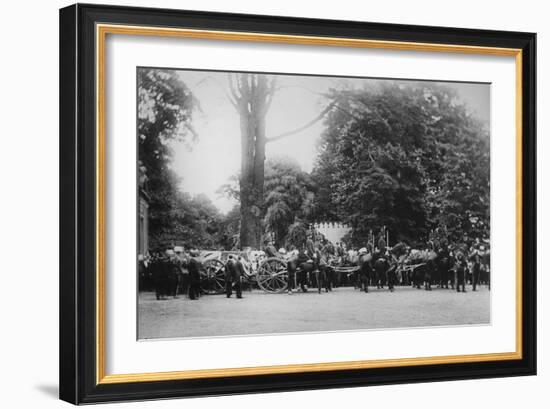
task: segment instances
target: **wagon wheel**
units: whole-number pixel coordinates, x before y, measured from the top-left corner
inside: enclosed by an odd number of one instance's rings
[[[288,274],[286,262],[277,258],[269,258],[262,262],[258,270],[256,279],[259,286],[263,291],[271,293],[279,293],[285,291],[288,285]]]
[[[204,270],[202,270],[200,274],[201,276],[200,287],[203,292],[207,294],[220,294],[225,292],[225,274],[224,263],[219,260],[215,259],[211,259],[204,262]]]

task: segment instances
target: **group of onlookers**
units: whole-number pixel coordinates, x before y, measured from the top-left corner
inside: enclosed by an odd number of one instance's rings
[[[154,291],[156,296],[157,300],[169,296],[175,297],[179,294],[187,294],[190,299],[195,300],[199,298],[201,294],[200,285],[200,271],[202,267],[199,257],[199,252],[193,249],[188,253],[181,253],[177,254],[171,249],[164,252],[159,251],[146,256],[139,255],[138,260],[138,272],[139,270],[138,285],[140,291]]]

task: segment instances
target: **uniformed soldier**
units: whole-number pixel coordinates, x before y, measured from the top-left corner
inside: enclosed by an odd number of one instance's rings
[[[313,259],[315,255],[315,245],[313,239],[312,234],[308,234],[308,236],[305,244],[307,257],[308,256],[311,259]]]
[[[466,292],[465,287],[466,275],[467,263],[463,252],[459,250],[456,254],[455,270],[456,280],[455,279],[456,285],[456,291],[460,293],[460,287],[462,287],[462,292]]]
[[[386,251],[386,245],[387,245],[383,235],[381,235],[378,241],[378,248],[381,254],[384,255]]]
[[[483,248],[483,253],[481,254],[482,268],[482,278],[481,278],[485,284],[487,284],[489,290],[490,288],[490,248]]]
[[[446,244],[443,244],[440,248],[438,253],[437,264],[437,268],[439,269],[440,287],[448,289],[449,287],[449,277],[450,257],[450,253],[448,248]]]
[[[327,293],[330,285],[327,278],[327,271],[328,267],[327,260],[325,256],[322,252],[321,244],[320,243],[316,245],[315,254],[315,260],[317,264],[317,277],[318,293],[321,293],[321,289],[324,287]]]
[[[477,291],[477,285],[479,284],[481,268],[481,258],[479,250],[474,248],[470,256],[470,260],[472,263],[472,291]]]
[[[299,251],[297,258],[297,266],[299,270],[297,273],[297,281],[303,293],[308,291],[307,284],[307,279],[308,273],[313,272],[314,267],[312,259],[308,256],[307,252],[304,248]]]
[[[288,286],[287,288],[288,294],[292,294],[295,285],[297,264],[297,250],[293,249],[289,252],[289,256],[287,260],[288,282]]]
[[[437,255],[433,248],[433,243],[428,243],[426,247],[426,254],[427,258],[424,271],[424,282],[425,290],[430,291],[432,290],[431,286],[435,275],[436,269],[436,261]]]
[[[342,245],[344,243],[338,242],[336,245],[336,255],[341,258],[343,259],[345,256],[345,250]]]
[[[329,291],[333,290],[337,283],[337,275],[335,270],[332,265],[336,256],[337,256],[337,252],[336,248],[332,242],[326,240],[326,241],[321,251],[327,263],[327,266],[325,270],[325,274],[327,282],[329,286]]]
[[[308,272],[309,278],[308,282],[312,287],[314,284],[319,288],[320,286],[318,278],[319,264],[314,238],[315,240],[315,233],[312,229],[308,234],[305,245],[306,251],[307,256],[309,261],[313,264],[312,271]],[[307,281],[308,276],[305,280]]]

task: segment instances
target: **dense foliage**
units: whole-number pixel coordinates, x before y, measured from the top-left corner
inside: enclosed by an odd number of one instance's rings
[[[323,220],[339,220],[347,223],[353,228],[351,240],[357,244],[366,243],[370,230],[379,231],[384,225],[388,228],[394,240],[404,240],[412,243],[429,239],[433,229],[444,229],[454,240],[466,235],[486,236],[489,222],[489,133],[457,101],[456,95],[450,88],[427,83],[406,84],[401,82],[378,82],[361,89],[332,90],[328,98],[336,102],[336,108],[326,118],[326,128],[319,146],[319,156],[312,178],[324,181],[315,203],[316,218]]]
[[[264,187],[264,206],[265,212],[264,225],[267,232],[271,232],[276,246],[280,247],[284,245],[291,225],[297,220],[306,220],[310,213],[314,198],[314,192],[315,186],[309,174],[301,170],[297,162],[289,158],[284,157],[267,160]]]
[[[311,217],[316,185],[309,174],[301,169],[299,165],[294,159],[283,156],[268,159],[265,164],[264,197],[261,212],[265,239],[272,239],[277,247],[286,245],[290,226],[296,222],[303,223]],[[238,183],[239,177],[235,174],[228,182],[220,188],[219,192],[238,201],[240,196]],[[233,217],[233,226],[238,225],[239,221],[235,213],[231,213],[226,217]]]
[[[489,137],[487,127],[472,116],[458,101],[457,95],[451,88],[426,82],[389,82],[371,81],[360,89],[342,87],[330,90],[326,96],[329,104],[323,112],[325,129],[320,138],[315,166],[310,174],[302,170],[296,161],[287,157],[268,158],[264,163],[262,198],[255,201],[263,238],[272,238],[277,247],[303,242],[308,222],[343,222],[353,228],[346,240],[363,247],[373,233],[376,238],[384,228],[388,229],[392,243],[403,241],[413,245],[432,239],[460,240],[465,236],[488,238],[489,218]],[[196,137],[190,121],[198,103],[175,71],[139,69],[138,74],[138,131],[141,189],[149,200],[149,239],[151,251],[183,244],[186,248],[237,249],[242,243],[242,177],[235,175],[219,191],[237,200],[237,205],[224,216],[205,195],[193,197],[180,191],[181,182],[170,167],[173,143],[184,143],[191,149]]]
[[[193,112],[197,104],[189,90],[174,71],[138,69],[138,130],[140,177],[140,188],[147,197],[149,205],[149,246],[151,250],[164,249],[178,245],[186,245],[210,247],[218,242],[220,214],[207,197],[201,196],[193,198],[179,190],[180,181],[170,167],[172,156],[172,142],[182,142],[191,147],[195,137],[190,124]]]

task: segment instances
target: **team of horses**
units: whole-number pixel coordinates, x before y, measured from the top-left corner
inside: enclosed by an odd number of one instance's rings
[[[375,286],[379,289],[387,285],[390,291],[393,291],[397,282],[397,264],[391,263],[391,258],[379,252],[369,254],[360,254],[345,260],[341,257],[330,256],[313,261],[313,259],[301,262],[295,257],[291,257],[287,262],[287,268],[289,276],[289,288],[299,287],[306,292],[308,287],[316,287],[319,293],[323,289],[327,292],[338,286],[349,284],[368,292],[370,286]]]
[[[387,252],[375,251],[370,253],[360,253],[345,259],[341,257],[329,257],[324,261],[316,263],[312,260],[300,263],[295,258],[288,261],[287,266],[289,273],[289,285],[292,289],[295,285],[305,291],[310,287],[315,287],[320,293],[323,288],[327,293],[337,286],[348,284],[368,293],[370,287],[380,289],[387,287],[389,291],[393,292],[396,285],[411,285],[417,288],[424,288],[431,291],[432,285],[437,285],[444,288],[454,287],[454,275],[452,259],[448,252],[442,251],[435,253],[429,258],[415,264],[403,262],[398,262],[398,258]]]

